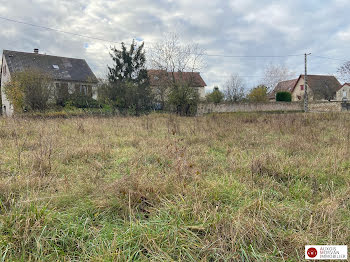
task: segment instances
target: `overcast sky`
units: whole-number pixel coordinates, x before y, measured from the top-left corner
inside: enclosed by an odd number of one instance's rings
[[[183,41],[197,43],[209,54],[248,56],[277,56],[301,54],[308,52],[314,54],[309,57],[309,74],[336,74],[336,69],[343,61],[319,58],[314,56],[322,56],[340,59],[350,59],[350,24],[349,20],[350,0],[286,0],[282,1],[248,0],[213,0],[209,1],[189,0],[113,0],[48,0],[0,0],[0,16],[25,22],[117,42],[129,43],[134,39],[145,42],[146,48],[160,40],[165,33],[176,32],[182,37]],[[35,48],[39,48],[41,53],[62,56],[84,58],[98,77],[106,76],[107,64],[111,65],[109,46],[118,44],[88,39],[11,22],[0,19],[0,48],[5,49],[30,52]],[[298,75],[304,71],[304,58],[302,55],[273,58],[252,58],[206,57],[206,67],[200,72],[208,86],[207,91],[211,90],[214,85],[222,85],[231,73],[235,73],[243,77],[247,84],[247,90],[260,82],[264,66],[269,63],[285,65]]]

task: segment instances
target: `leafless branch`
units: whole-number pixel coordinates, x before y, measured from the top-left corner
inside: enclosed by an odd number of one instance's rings
[[[229,79],[225,82],[223,89],[223,91],[225,98],[226,101],[233,102],[241,101],[244,97],[244,95],[245,83],[243,79],[236,74],[232,74]]]
[[[264,69],[263,77],[262,82],[268,89],[268,91],[270,91],[274,89],[279,82],[292,79],[295,75],[295,72],[294,72],[290,70],[285,66],[284,65],[280,65],[268,64]]]

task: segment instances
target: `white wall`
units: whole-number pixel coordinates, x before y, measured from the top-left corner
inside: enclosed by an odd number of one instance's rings
[[[205,87],[199,87],[198,90],[200,100],[201,99],[205,99],[206,96],[205,91]]]
[[[1,86],[2,107],[2,111],[3,115],[7,116],[11,116],[13,113],[13,106],[11,105],[4,92],[4,87],[11,79],[10,73],[4,56],[3,55],[2,60],[3,62],[2,67]],[[4,71],[4,66],[6,66],[6,74]]]
[[[305,89],[305,84],[304,77],[300,77],[292,93],[292,101],[301,101],[304,99]],[[311,101],[313,100],[313,94],[311,89],[308,84],[308,100]],[[304,85],[303,90],[301,90],[301,86]]]
[[[338,101],[342,101],[344,96],[344,93],[342,92],[345,92],[346,97],[349,102],[350,100],[350,86],[349,84],[345,84],[342,88],[337,91],[336,96],[336,100]]]

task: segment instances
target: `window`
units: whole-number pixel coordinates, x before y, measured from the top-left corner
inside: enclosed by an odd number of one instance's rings
[[[87,86],[85,85],[81,85],[80,89],[80,93],[86,95],[87,95]]]
[[[90,96],[91,98],[92,94],[92,86],[88,85],[75,84],[74,88],[75,90],[75,94],[80,95]]]
[[[300,85],[300,89],[303,90],[304,90],[304,85]]]

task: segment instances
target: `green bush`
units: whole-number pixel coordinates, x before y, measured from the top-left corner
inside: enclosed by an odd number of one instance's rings
[[[276,101],[278,101],[291,102],[292,100],[291,93],[284,91],[282,92],[277,92],[276,97]]]
[[[191,87],[187,84],[174,84],[174,85],[171,90],[169,95],[168,102],[173,111],[177,114],[183,116],[191,116],[196,114],[197,110],[197,105],[199,101],[199,96],[197,90]]]
[[[48,108],[48,103],[52,87],[52,77],[48,74],[42,71],[36,69],[24,70],[26,71],[17,72],[11,76],[11,81],[6,84],[4,88],[4,92],[9,100],[13,106],[16,113],[21,113],[27,111],[44,110]]]
[[[69,100],[65,103],[65,107],[69,107],[72,106],[78,108],[96,108],[100,107],[100,103],[91,97],[86,95],[74,94],[76,95],[72,95]]]
[[[213,92],[209,93],[206,97],[206,99],[207,101],[213,103],[217,103],[215,104],[222,102],[224,98],[224,94],[217,88],[219,87],[214,87],[214,88]]]
[[[268,101],[267,92],[267,87],[263,85],[260,85],[252,89],[248,95],[248,100],[252,102],[266,102]]]

